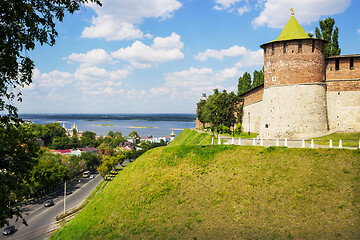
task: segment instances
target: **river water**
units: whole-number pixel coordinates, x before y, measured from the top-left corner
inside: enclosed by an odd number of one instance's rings
[[[155,137],[169,136],[173,130],[176,136],[185,128],[195,128],[195,121],[157,121],[135,120],[128,120],[106,119],[66,119],[66,116],[55,119],[52,117],[46,115],[36,116],[28,116],[24,115],[22,117],[24,120],[42,124],[58,122],[62,125],[64,124],[66,128],[70,128],[74,123],[80,131],[90,131],[94,132],[98,135],[107,135],[110,130],[114,132],[119,131],[125,136],[134,130],[138,132],[140,136],[145,137],[151,135]]]

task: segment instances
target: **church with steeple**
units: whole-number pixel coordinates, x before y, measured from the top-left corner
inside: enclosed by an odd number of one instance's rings
[[[260,46],[264,51],[264,84],[250,90],[242,94],[244,101],[242,124],[245,132],[259,133],[260,137],[264,139],[300,139],[314,137],[333,132],[360,132],[360,54],[344,55],[325,57],[325,40],[309,37],[295,18],[293,13],[280,34],[275,40],[265,43]]]

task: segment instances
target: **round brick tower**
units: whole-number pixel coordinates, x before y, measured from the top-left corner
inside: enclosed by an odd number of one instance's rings
[[[309,37],[297,21],[293,15],[288,22],[277,39],[259,46],[264,49],[264,84],[263,107],[263,114],[261,118],[260,133],[260,137],[268,139],[276,138],[299,139],[313,136],[324,133],[328,130],[326,98],[325,69],[325,41]]]

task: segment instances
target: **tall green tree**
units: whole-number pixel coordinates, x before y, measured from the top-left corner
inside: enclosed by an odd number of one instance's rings
[[[255,70],[253,74],[253,75],[252,88],[259,86],[264,83],[264,67],[259,71]]]
[[[240,95],[251,89],[251,77],[250,73],[246,72],[245,72],[242,77],[239,78],[238,83],[238,95]]]
[[[31,0],[2,0],[0,3],[0,98],[0,132],[4,135],[8,135],[10,131],[15,133],[9,140],[1,141],[0,144],[7,144],[7,146],[0,146],[0,148],[5,148],[19,151],[8,155],[4,152],[1,152],[0,170],[5,171],[9,174],[1,174],[1,181],[0,212],[0,228],[4,225],[10,217],[15,214],[8,205],[8,201],[2,201],[9,198],[11,189],[16,189],[22,186],[19,181],[18,185],[12,179],[26,178],[28,170],[31,169],[31,162],[32,153],[27,150],[20,150],[24,147],[18,145],[23,142],[23,146],[29,146],[27,139],[17,133],[22,133],[19,129],[20,121],[14,101],[22,101],[22,96],[19,88],[28,85],[32,82],[32,72],[34,68],[34,62],[29,56],[29,51],[34,50],[37,43],[41,45],[46,44],[51,46],[55,44],[55,40],[58,35],[56,28],[56,23],[63,21],[66,12],[73,13],[81,8],[84,3],[93,2],[101,6],[100,0],[43,0],[39,1]],[[19,173],[24,167],[28,167],[24,173]],[[28,151],[30,154],[20,154]]]
[[[203,127],[205,127],[206,119],[206,117],[204,113],[205,110],[206,100],[199,100],[201,101],[197,103],[197,111],[196,109],[197,114],[197,118],[203,125]]]
[[[320,29],[317,27],[315,27],[315,34],[316,38],[322,39],[328,41],[325,45],[325,55],[326,57],[336,55],[340,55],[341,51],[339,44],[338,38],[339,36],[339,31],[338,27],[335,26],[335,28],[334,28],[335,22],[334,18],[328,18],[319,21]]]

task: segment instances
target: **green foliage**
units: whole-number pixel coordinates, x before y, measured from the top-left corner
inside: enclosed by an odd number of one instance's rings
[[[239,123],[236,125],[235,132],[234,130],[235,134],[241,134],[243,131],[243,127],[241,123]]]
[[[245,72],[242,77],[239,77],[238,84],[238,95],[240,95],[246,92],[251,89],[251,75],[247,72]]]
[[[206,105],[207,101],[205,100],[199,100],[201,101],[197,103],[197,108],[196,112],[197,114],[197,118],[202,124],[203,122],[203,126],[204,128],[205,124],[208,120],[205,112],[206,110]]]
[[[339,32],[338,26],[337,28],[336,25],[334,29],[335,21],[333,18],[328,17],[328,18],[319,21],[319,23],[321,31],[316,26],[315,31],[316,38],[322,39],[328,41],[325,45],[325,55],[326,57],[336,55],[340,55],[341,51],[338,40],[339,34],[338,36]]]
[[[230,128],[226,126],[222,125],[220,125],[216,127],[216,131],[220,133],[230,133]]]
[[[259,86],[264,83],[264,67],[259,71],[255,70],[253,74],[253,77],[252,86],[250,87],[254,88],[258,86]]]
[[[40,147],[36,140],[38,139],[32,130],[32,126],[27,124],[16,124],[12,122],[0,122],[0,201],[0,227],[4,226],[7,222],[7,219],[15,215],[21,217],[19,210],[13,210],[8,206],[10,199],[10,194],[13,196],[11,200],[13,201],[22,199],[20,198],[28,192],[28,187],[26,187],[26,183],[30,180],[31,170],[37,162],[37,158]]]
[[[239,120],[235,117],[241,115],[240,110],[240,102],[243,100],[235,94],[233,92],[229,93],[225,90],[221,93],[216,89],[214,89],[214,94],[209,96],[207,100],[202,102],[198,107],[198,118],[202,120],[201,122],[206,123],[210,123],[213,130],[217,128],[218,125],[223,125],[229,128],[235,124]]]
[[[137,131],[133,130],[135,131],[133,131],[130,133],[129,133],[128,137],[136,139],[139,138],[139,133],[138,135]]]
[[[275,147],[271,148],[235,146],[200,146],[179,145],[151,150],[138,159],[122,171],[71,221],[62,229],[53,235],[51,239],[195,239],[289,239],[333,239],[339,236],[344,239],[353,239],[360,234],[358,226],[360,205],[359,191],[360,187],[359,169],[360,165],[360,155],[354,151],[330,149],[295,149]]]

